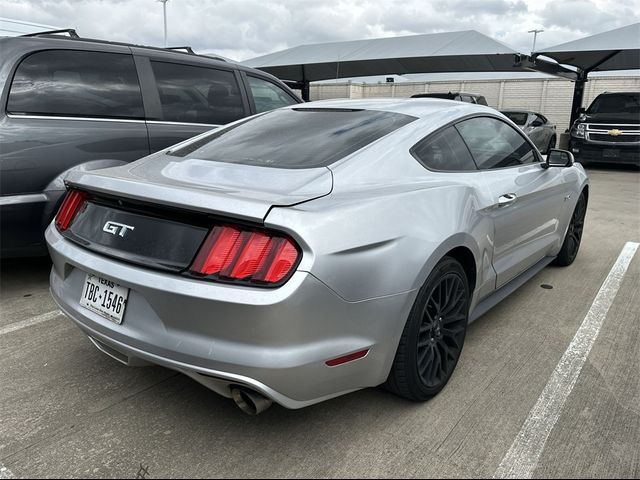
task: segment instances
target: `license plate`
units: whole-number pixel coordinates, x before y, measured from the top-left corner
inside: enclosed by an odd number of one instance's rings
[[[82,293],[80,300],[80,305],[85,308],[119,325],[122,323],[123,318],[129,293],[129,289],[121,286],[113,282],[91,274],[87,274],[85,280]]]
[[[616,158],[620,156],[620,150],[618,149],[606,149],[602,151],[603,157],[604,158]]]

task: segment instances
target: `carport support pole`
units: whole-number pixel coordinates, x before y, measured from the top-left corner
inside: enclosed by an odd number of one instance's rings
[[[302,70],[301,91],[302,99],[306,102],[310,101],[310,81],[306,79],[305,65],[302,65]]]
[[[310,82],[305,80],[302,83],[301,87],[301,91],[302,99],[307,102],[310,101]]]
[[[578,76],[575,82],[574,88],[573,101],[571,110],[570,129],[581,114],[580,110],[581,110],[583,101],[585,85],[587,81],[588,72],[583,71],[579,71]]]

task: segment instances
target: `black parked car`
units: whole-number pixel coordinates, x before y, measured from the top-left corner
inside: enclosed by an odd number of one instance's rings
[[[640,168],[640,92],[620,92],[614,93],[606,92],[597,96],[589,107],[573,125],[571,129],[570,149],[573,153],[577,161],[586,164],[590,162],[601,162],[636,165]]]
[[[3,257],[45,253],[43,232],[56,211],[64,191],[63,179],[70,170],[104,168],[132,161],[218,126],[247,116],[301,101],[288,87],[274,77],[263,72],[215,58],[199,56],[192,53],[79,38],[71,29],[69,37],[50,33],[0,39],[0,92],[0,249]]]

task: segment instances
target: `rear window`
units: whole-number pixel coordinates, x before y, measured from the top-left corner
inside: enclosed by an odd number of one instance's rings
[[[522,126],[526,124],[528,117],[528,113],[520,112],[502,112],[506,117],[517,125]]]
[[[380,138],[413,121],[415,117],[397,113],[367,110],[307,108],[296,108],[272,111],[240,123],[231,128],[216,132],[198,141],[170,152],[170,155],[195,158],[219,162],[268,167],[294,169],[313,168],[327,166],[362,148]]]

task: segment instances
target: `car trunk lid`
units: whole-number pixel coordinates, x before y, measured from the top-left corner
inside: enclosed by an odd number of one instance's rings
[[[135,163],[124,166],[90,172],[72,172],[66,181],[69,185],[96,193],[187,210],[231,217],[261,223],[273,206],[289,206],[312,200],[330,194],[333,184],[331,171],[324,167],[305,169],[288,169],[215,162],[193,158],[180,158],[163,155],[153,155]]]

